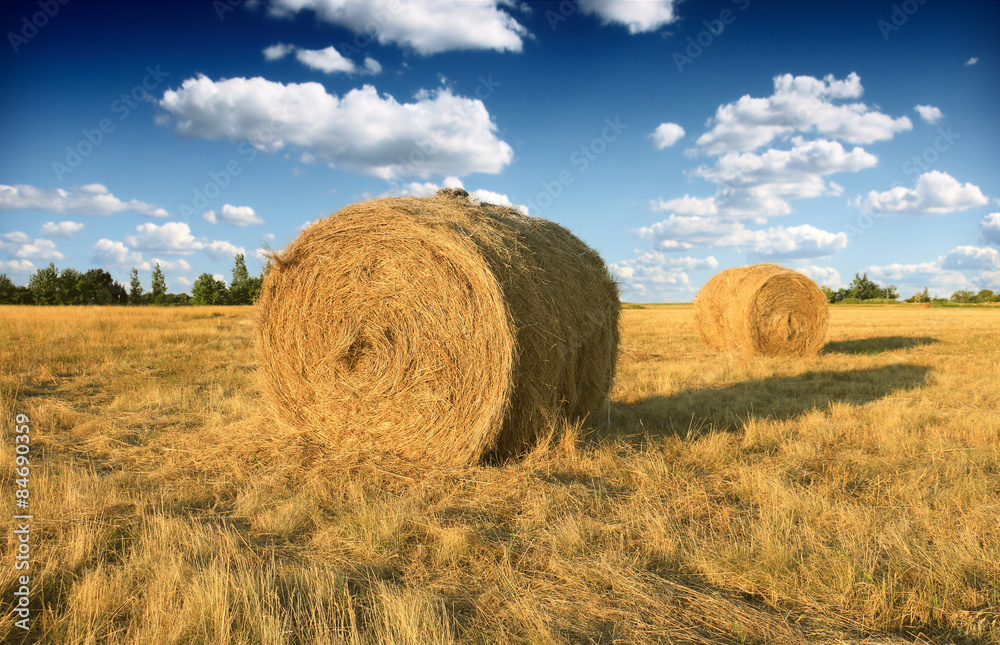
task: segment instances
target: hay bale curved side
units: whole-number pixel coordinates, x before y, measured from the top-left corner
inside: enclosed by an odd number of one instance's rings
[[[584,416],[600,406],[610,386],[618,340],[618,290],[597,254],[559,225],[525,216],[509,208],[472,202],[461,193],[443,193],[431,198],[387,198],[352,205],[308,228],[282,252],[274,254],[258,303],[256,333],[263,389],[275,414],[291,427],[315,434],[337,450],[387,452],[424,463],[470,464],[487,455],[503,458],[525,451],[558,415]]]
[[[694,299],[694,315],[699,334],[706,346],[716,351],[763,356],[803,356],[816,354],[825,342],[829,315],[826,297],[812,280],[800,273],[772,264],[757,264],[724,270],[709,280]]]

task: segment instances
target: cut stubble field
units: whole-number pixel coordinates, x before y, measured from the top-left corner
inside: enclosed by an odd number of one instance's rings
[[[252,308],[0,307],[0,489],[9,513],[0,548],[0,641],[9,642],[128,644],[169,643],[410,644],[1000,642],[1000,336],[1000,308],[833,307],[827,346],[815,358],[738,358],[710,353],[698,339],[690,306],[670,304],[623,311],[622,352],[610,403],[583,427],[563,427],[520,462],[460,469],[418,468],[371,456],[339,454],[311,435],[293,435],[266,417],[252,345]],[[26,635],[12,624],[16,583],[14,418],[19,413],[31,418],[31,629]]]

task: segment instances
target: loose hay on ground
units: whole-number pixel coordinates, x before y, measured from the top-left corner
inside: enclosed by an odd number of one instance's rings
[[[817,353],[825,341],[829,314],[825,296],[811,279],[800,273],[772,264],[757,264],[724,270],[709,280],[694,299],[694,316],[699,333],[704,343],[714,351],[763,356],[804,356]]]
[[[561,226],[501,206],[470,201],[465,191],[441,191],[432,198],[385,198],[351,205],[309,227],[283,251],[273,254],[257,309],[256,333],[263,389],[275,414],[287,425],[321,438],[331,449],[387,451],[417,462],[461,465],[522,454],[561,418],[585,418],[598,410],[609,391],[618,349],[619,291],[599,255]]]

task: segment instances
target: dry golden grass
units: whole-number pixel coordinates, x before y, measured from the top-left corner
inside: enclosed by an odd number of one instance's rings
[[[697,337],[689,305],[624,310],[623,355],[611,401],[591,430],[564,432],[519,462],[496,468],[418,469],[330,456],[318,445],[284,443],[265,419],[251,352],[250,308],[117,309],[0,307],[0,474],[5,502],[13,515],[13,415],[28,414],[32,422],[32,629],[26,643],[261,643],[440,644],[919,642],[987,643],[1000,641],[1000,400],[994,377],[1000,358],[1000,311],[994,309],[832,308],[828,346],[816,357],[732,359],[709,354]],[[3,531],[0,574],[0,641],[23,641],[9,617],[16,588],[11,528]]]

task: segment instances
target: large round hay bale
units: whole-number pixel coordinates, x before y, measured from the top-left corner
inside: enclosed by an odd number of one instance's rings
[[[816,354],[825,342],[829,314],[826,297],[813,281],[801,273],[772,264],[758,264],[727,269],[710,278],[694,299],[694,314],[699,334],[706,345],[715,351],[764,356],[802,356]]]
[[[442,191],[430,198],[385,198],[354,204],[306,228],[284,251],[273,253],[257,308],[256,335],[263,389],[273,411],[287,425],[314,434],[333,450],[390,452],[416,463],[469,465],[484,458],[503,459],[523,453],[561,417],[580,418],[597,412],[609,391],[618,350],[619,290],[598,254],[564,228],[549,221],[526,216],[510,208],[471,201],[465,191]]]

